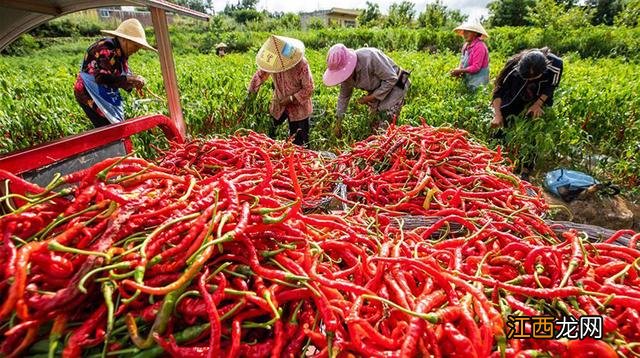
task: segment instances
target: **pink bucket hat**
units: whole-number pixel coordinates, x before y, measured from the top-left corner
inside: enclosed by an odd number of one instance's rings
[[[349,49],[344,45],[340,43],[334,45],[329,49],[327,57],[327,68],[323,76],[323,81],[326,86],[333,86],[342,83],[351,76],[356,66],[357,60],[356,51]]]

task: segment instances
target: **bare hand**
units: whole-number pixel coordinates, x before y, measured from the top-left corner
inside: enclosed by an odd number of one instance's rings
[[[291,96],[287,96],[279,100],[279,104],[282,106],[286,106],[292,103],[293,103],[293,97]]]
[[[374,101],[375,99],[376,98],[372,95],[366,95],[368,96],[364,96],[359,99],[358,98],[358,103],[361,104],[368,104]]]
[[[527,114],[527,115],[531,115],[533,118],[537,118],[543,115],[544,113],[544,111],[540,105],[534,104],[528,109]]]
[[[459,77],[463,75],[465,70],[458,68],[455,69],[450,71],[450,75],[454,77]]]
[[[491,127],[494,128],[498,128],[503,126],[504,122],[502,115],[498,113],[497,112],[494,116],[493,120],[491,122]]]
[[[131,85],[133,88],[140,89],[145,86],[146,82],[146,81],[143,76],[135,75],[129,75],[131,76],[127,76],[127,83]]]
[[[342,125],[340,120],[338,120],[334,125],[334,129],[333,127],[335,137],[338,138],[342,138]]]

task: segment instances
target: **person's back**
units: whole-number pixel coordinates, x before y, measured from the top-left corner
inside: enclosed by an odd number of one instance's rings
[[[551,106],[553,103],[553,97],[554,91],[560,82],[563,70],[563,63],[562,59],[552,53],[546,48],[539,50],[528,50],[517,55],[509,59],[502,70],[496,78],[493,95],[502,99],[501,107],[515,106],[521,111],[526,104],[539,97],[545,94],[544,105]]]
[[[375,121],[373,125],[374,129],[378,128],[391,118],[398,115],[404,103],[404,98],[411,84],[408,78],[409,72],[402,70],[392,59],[377,48],[366,47],[355,50],[349,49],[342,44],[335,44],[329,51],[327,58],[327,69],[322,77],[326,86],[340,85],[340,92],[336,112],[337,121],[336,126],[336,134],[340,135],[341,120],[345,113],[354,89],[365,90],[368,94],[358,99],[358,103],[369,106],[372,112],[380,115],[379,120]]]

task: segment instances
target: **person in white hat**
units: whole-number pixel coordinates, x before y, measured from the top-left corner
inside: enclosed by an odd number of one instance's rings
[[[488,84],[489,80],[489,54],[488,49],[484,41],[488,36],[487,32],[480,23],[464,23],[453,30],[466,40],[462,48],[462,52],[460,64],[457,68],[452,70],[450,74],[455,77],[462,77],[468,89],[474,91],[479,87]]]
[[[95,127],[100,127],[121,122],[125,119],[121,96],[119,90],[121,88],[130,91],[135,88],[139,91],[145,84],[145,79],[141,76],[132,74],[128,65],[128,58],[142,48],[155,51],[153,47],[147,43],[144,30],[140,22],[135,19],[129,19],[122,22],[116,30],[102,30],[101,32],[114,36],[100,39],[88,48],[74,86],[74,93],[77,101]]]
[[[404,100],[411,83],[408,78],[409,72],[402,69],[388,56],[378,49],[367,47],[353,50],[340,43],[332,46],[329,50],[327,57],[327,68],[323,76],[324,85],[331,86],[340,85],[340,94],[338,100],[336,113],[337,121],[334,129],[337,137],[341,137],[341,122],[353,92],[355,88],[365,90],[368,94],[358,99],[359,104],[368,105],[373,114],[372,130],[384,127],[389,119],[399,115],[401,109],[404,104]]]
[[[248,88],[249,94],[253,96],[258,92],[260,87],[270,76],[273,80],[274,88],[270,108],[270,112],[274,120],[274,124],[270,133],[271,138],[275,136],[275,129],[288,119],[290,136],[294,136],[293,144],[308,146],[309,138],[309,118],[313,110],[311,97],[314,89],[314,85],[309,65],[304,55],[305,45],[299,40],[282,36],[271,35],[259,50],[256,59],[258,69],[253,76]]]
[[[223,42],[219,42],[221,43],[216,44],[215,48],[216,52],[216,55],[220,57],[224,57],[226,54],[226,50],[228,46]]]

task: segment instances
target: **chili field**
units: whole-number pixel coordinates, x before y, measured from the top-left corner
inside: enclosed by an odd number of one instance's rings
[[[547,169],[561,164],[594,172],[600,177],[612,180],[629,189],[639,185],[640,167],[635,155],[640,149],[640,125],[638,121],[640,82],[632,80],[640,71],[640,65],[620,58],[581,59],[576,55],[564,55],[565,70],[561,84],[556,92],[555,105],[538,120],[519,119],[507,138],[513,159],[538,156],[538,169]],[[75,101],[72,88],[84,49],[90,43],[86,40],[77,43],[52,46],[27,57],[0,57],[0,133],[3,137],[0,146],[1,154],[90,129],[90,124]],[[206,54],[180,54],[175,57],[182,104],[189,131],[193,137],[231,133],[241,127],[265,133],[271,121],[268,111],[271,88],[268,81],[254,101],[247,100],[246,88],[256,68],[254,63],[255,51],[234,53],[222,58]],[[494,147],[489,123],[492,113],[489,107],[492,86],[473,94],[467,93],[461,83],[448,75],[448,71],[457,65],[458,55],[448,51],[432,54],[426,52],[398,51],[388,53],[401,66],[411,71],[412,88],[398,123],[418,125],[423,118],[430,125],[459,127],[467,130],[480,141]],[[343,138],[336,138],[332,131],[338,88],[326,88],[321,81],[326,51],[308,50],[306,54],[311,66],[316,88],[313,99],[315,108],[312,118],[311,144],[313,149],[329,150],[343,147],[370,135],[368,109],[353,103],[343,123]],[[149,91],[162,97],[164,92],[157,57],[150,53],[138,53],[130,59],[130,68],[147,79]],[[127,117],[133,117],[149,113],[166,113],[166,104],[152,96],[142,99],[133,94],[125,96]],[[137,137],[142,156],[153,156],[152,152],[143,148],[149,143],[162,146],[157,134]],[[495,77],[507,58],[503,55],[491,53],[491,78]],[[286,125],[279,129],[280,139],[287,136]]]

